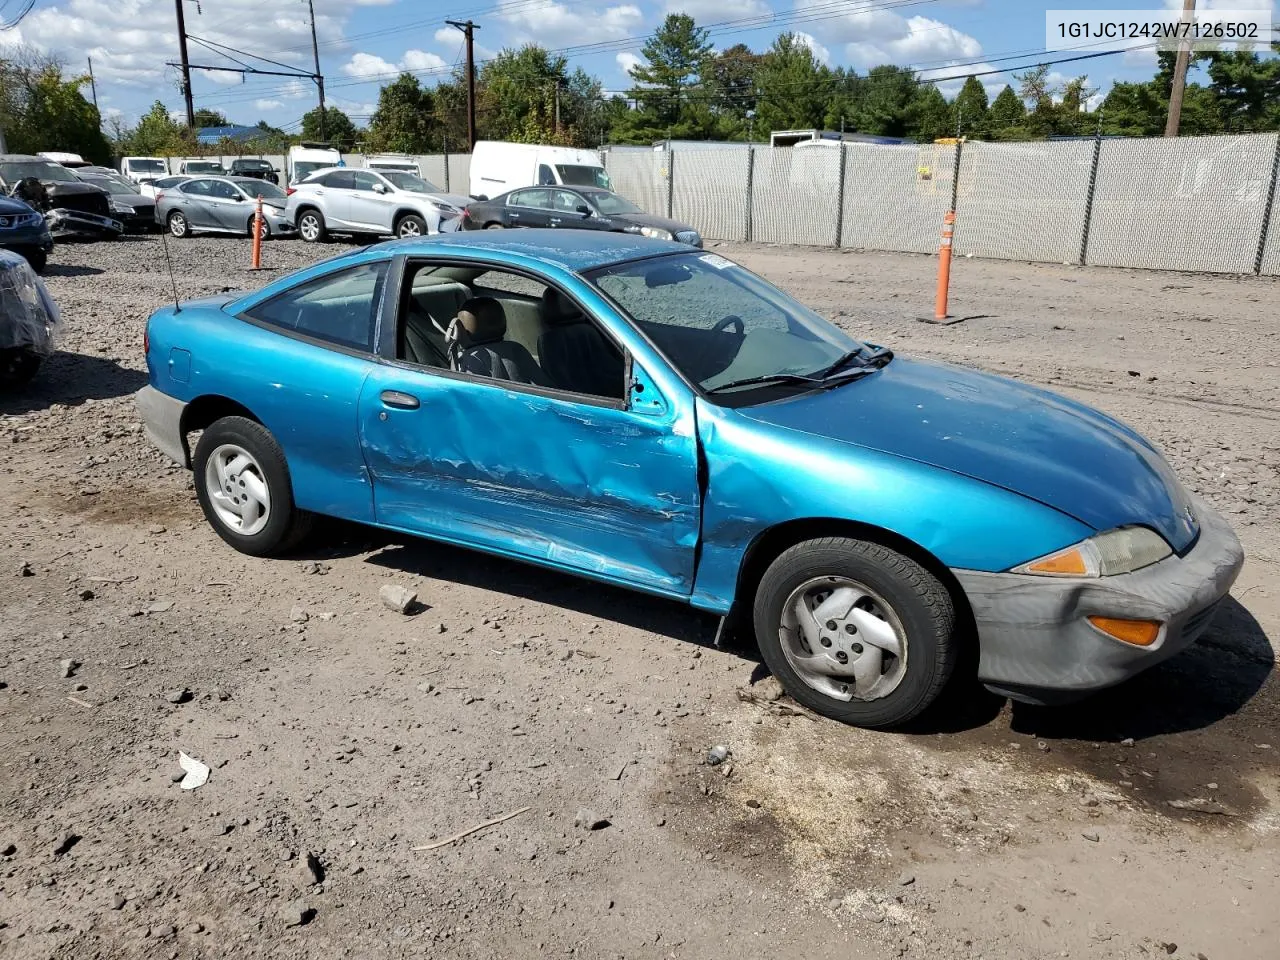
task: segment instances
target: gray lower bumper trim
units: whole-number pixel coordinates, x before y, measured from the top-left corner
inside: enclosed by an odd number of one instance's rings
[[[181,429],[182,415],[186,404],[163,393],[148,385],[137,392],[135,400],[143,422],[145,435],[159,449],[184,467],[190,467],[190,458]]]
[[[1064,700],[1118,683],[1183,650],[1210,625],[1214,605],[1228,593],[1243,564],[1243,551],[1230,526],[1203,501],[1195,501],[1201,530],[1194,548],[1184,557],[1172,557],[1134,573],[1092,580],[1051,578],[954,570],[969,599],[978,628],[980,647],[979,678],[986,684],[1024,700]],[[1161,638],[1149,649],[1128,645],[1102,634],[1084,619],[1089,615],[1158,620],[1166,624]]]

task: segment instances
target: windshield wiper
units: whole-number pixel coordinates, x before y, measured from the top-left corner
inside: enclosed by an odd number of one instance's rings
[[[777,373],[731,381],[705,390],[709,395],[744,387],[756,385],[775,384],[798,384],[816,387],[821,386],[822,382],[819,378],[797,374]]]
[[[844,354],[832,364],[812,375],[815,379],[824,380],[830,377],[855,360],[861,360],[864,367],[878,367],[887,364],[893,357],[893,351],[887,348],[878,348],[871,351],[861,347],[856,350],[850,351]]]

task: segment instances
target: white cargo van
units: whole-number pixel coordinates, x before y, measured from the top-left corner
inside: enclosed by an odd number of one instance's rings
[[[140,183],[165,177],[168,173],[165,159],[160,157],[150,157],[131,156],[122,158],[120,172],[126,178],[136,183]]]
[[[378,171],[396,171],[408,173],[421,177],[421,170],[419,164],[413,157],[403,154],[384,154],[373,156],[368,156],[365,161],[366,168]]]
[[[294,184],[304,179],[316,170],[328,167],[342,166],[341,153],[336,149],[326,144],[305,142],[289,148],[286,158],[286,175],[288,184]]]
[[[599,152],[592,150],[553,146],[489,141],[480,141],[475,144],[470,163],[470,195],[476,199],[490,199],[520,187],[562,184],[612,189]]]

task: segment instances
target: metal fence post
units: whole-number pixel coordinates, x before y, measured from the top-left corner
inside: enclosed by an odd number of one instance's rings
[[[1087,190],[1079,258],[1079,265],[1086,265],[1095,195],[1102,141],[1100,125],[1094,140],[1094,147]]]
[[[846,142],[842,140],[839,144],[837,155],[839,164],[837,191],[837,207],[835,221],[835,235],[833,245],[838,248],[841,246],[844,213],[846,154]]]
[[[745,201],[746,218],[745,233],[745,242],[751,242],[753,234],[753,189],[756,146],[749,145],[747,155],[747,165],[745,185],[746,196]]]
[[[450,173],[449,157],[447,145],[447,138],[442,141],[442,152],[444,167],[444,184],[446,192],[451,192]]]
[[[1280,134],[1277,134],[1277,141],[1274,153],[1267,203],[1264,209],[1261,231],[1255,258],[1254,267],[1254,275],[1260,275],[1263,267],[1267,241],[1272,222],[1277,190],[1277,179],[1280,174]]]
[[[668,219],[673,218],[674,180],[674,151],[670,149],[670,144],[668,143],[666,195],[666,215]]]

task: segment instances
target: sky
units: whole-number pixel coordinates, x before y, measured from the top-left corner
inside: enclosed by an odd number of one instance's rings
[[[799,32],[822,62],[864,69],[884,62],[912,67],[939,80],[944,94],[953,96],[961,83],[950,76],[1029,63],[1044,50],[1046,8],[1128,9],[1181,6],[1179,0],[636,0],[313,0],[327,100],[363,124],[375,108],[379,86],[407,69],[431,85],[448,76],[463,57],[463,34],[443,22],[448,19],[474,20],[477,60],[530,41],[567,54],[570,63],[598,76],[608,91],[623,91],[631,84],[626,70],[639,61],[641,45],[668,12],[684,12],[709,29],[717,49],[741,43],[762,52],[780,31]],[[182,107],[177,70],[165,62],[178,60],[175,0],[38,0],[35,10],[15,28],[0,32],[0,48],[20,42],[62,56],[69,71],[86,68],[91,57],[102,113],[133,124],[158,98],[176,114]],[[313,69],[308,0],[183,0],[187,33],[211,44],[233,47],[304,71]],[[193,85],[196,106],[222,111],[232,122],[252,124],[260,120],[296,131],[302,114],[316,105],[315,85],[309,80],[195,71]],[[1053,68],[1056,81],[1086,72],[1099,102],[1115,80],[1146,80],[1155,72],[1155,54],[1145,49]],[[193,40],[188,50],[192,64],[236,66],[228,57]],[[1199,0],[1201,7],[1274,7],[1278,0]],[[1004,73],[982,78],[992,96],[1013,77]]]

